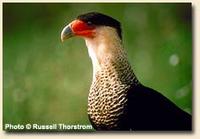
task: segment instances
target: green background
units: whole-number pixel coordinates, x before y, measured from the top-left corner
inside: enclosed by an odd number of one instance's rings
[[[90,124],[87,114],[87,98],[92,78],[92,66],[84,41],[79,38],[73,38],[61,44],[60,35],[62,28],[69,23],[80,14],[92,11],[102,12],[113,17],[121,22],[123,31],[123,44],[128,53],[128,57],[137,77],[143,84],[160,92],[171,100],[188,113],[192,113],[192,22],[191,18],[192,14],[191,4],[111,4],[40,4],[20,4],[3,3],[3,8],[3,122],[15,124],[35,123],[42,124],[60,123],[73,124]]]

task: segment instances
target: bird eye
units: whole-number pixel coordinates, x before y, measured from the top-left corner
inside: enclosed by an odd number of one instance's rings
[[[88,20],[87,25],[92,25],[92,23],[93,22],[89,21]]]

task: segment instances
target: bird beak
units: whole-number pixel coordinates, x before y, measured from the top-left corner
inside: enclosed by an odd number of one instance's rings
[[[64,27],[61,33],[61,41],[63,42],[65,40],[70,38],[74,36],[74,34],[70,26],[71,25],[68,25]]]

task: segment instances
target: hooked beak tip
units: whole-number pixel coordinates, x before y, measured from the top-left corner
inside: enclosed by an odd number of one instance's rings
[[[68,25],[64,27],[61,33],[61,41],[64,42],[64,40],[68,39],[74,36],[73,32],[70,26]]]

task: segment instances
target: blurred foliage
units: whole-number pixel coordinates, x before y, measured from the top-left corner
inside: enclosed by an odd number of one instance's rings
[[[87,99],[92,77],[92,66],[83,40],[79,38],[74,38],[69,40],[64,43],[60,42],[60,33],[63,27],[74,19],[78,14],[94,11],[101,12],[117,19],[121,22],[123,30],[123,42],[124,46],[127,51],[130,62],[138,78],[143,84],[163,93],[167,97],[187,112],[192,113],[192,18],[192,9],[191,4],[116,4],[112,3],[106,4],[68,4],[40,4],[32,3],[26,4],[20,3],[16,4],[8,3],[3,3],[3,77],[4,81],[3,86],[3,119],[4,123],[38,123],[42,124],[49,123],[84,124],[90,124],[87,115]]]

